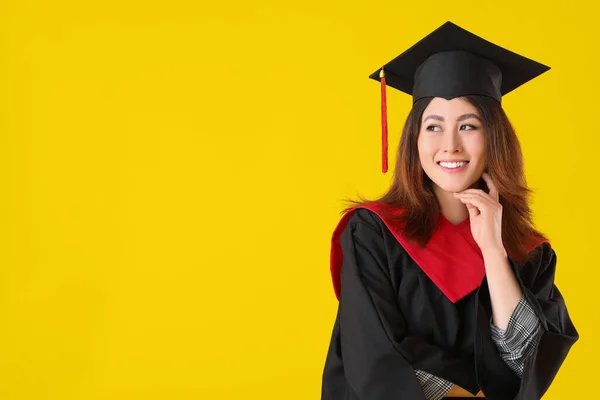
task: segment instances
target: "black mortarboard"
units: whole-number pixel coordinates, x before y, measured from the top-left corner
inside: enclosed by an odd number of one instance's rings
[[[424,97],[442,97],[446,99],[469,95],[483,95],[495,98],[500,104],[502,96],[550,69],[549,67],[505,49],[482,38],[450,22],[448,21],[368,77],[381,82],[383,144],[383,173],[387,172],[387,120],[385,87],[390,86],[413,96],[413,103]]]

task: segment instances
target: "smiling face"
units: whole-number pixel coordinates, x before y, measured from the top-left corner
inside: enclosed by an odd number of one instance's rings
[[[438,193],[442,190],[448,192],[459,192],[471,187],[478,182],[486,167],[484,126],[477,108],[465,99],[459,98],[448,100],[441,98],[434,98],[429,104],[423,113],[418,141],[419,158],[423,169],[433,183],[434,192]]]

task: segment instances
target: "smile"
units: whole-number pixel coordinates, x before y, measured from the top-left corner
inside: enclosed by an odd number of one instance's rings
[[[464,162],[439,162],[438,164],[441,168],[447,172],[459,172],[465,169],[467,164],[468,164],[468,160]]]

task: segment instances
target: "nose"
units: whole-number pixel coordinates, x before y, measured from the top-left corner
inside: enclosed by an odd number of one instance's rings
[[[445,132],[443,145],[444,147],[444,151],[450,153],[458,152],[462,151],[462,147],[460,137],[458,131],[453,129],[454,130],[449,130]]]

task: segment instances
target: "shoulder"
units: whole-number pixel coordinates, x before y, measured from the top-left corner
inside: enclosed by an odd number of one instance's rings
[[[349,262],[356,264],[357,269],[361,275],[372,276],[375,272],[379,273],[388,263],[388,248],[390,243],[384,235],[383,231],[385,225],[376,212],[365,208],[358,208],[351,211],[347,224],[341,235],[340,241],[342,253],[351,255],[349,260],[355,260]]]
[[[556,272],[557,256],[555,251],[548,242],[543,242],[535,247],[529,254],[529,258],[518,266],[521,277],[525,284],[533,285],[544,280],[553,280]]]
[[[393,208],[377,207],[359,207],[352,210],[350,215],[346,215],[347,219],[347,224],[341,235],[340,241],[342,252],[350,252],[363,259],[372,261],[381,267],[385,266],[388,275],[393,274],[404,269],[407,265],[411,265],[411,259],[397,235],[388,227],[385,210],[390,210],[394,212]]]
[[[376,233],[382,237],[385,225],[381,218],[380,218],[378,214],[371,210],[366,208],[358,208],[350,212],[352,213],[348,221],[347,229],[354,230],[358,227],[361,230],[365,230],[373,232],[371,233]]]
[[[529,264],[538,265],[552,265],[552,266],[556,264],[556,254],[554,250],[549,243],[545,241],[535,247],[530,253],[529,258]]]

